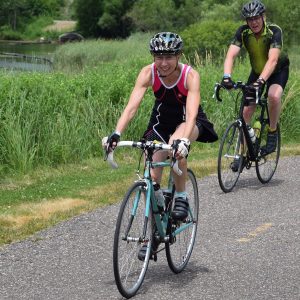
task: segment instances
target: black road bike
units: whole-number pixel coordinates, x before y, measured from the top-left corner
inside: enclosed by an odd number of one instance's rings
[[[254,89],[239,80],[234,87],[237,93],[229,92],[235,100],[235,110],[237,114],[236,120],[229,124],[221,140],[218,157],[218,179],[221,189],[225,192],[230,192],[235,186],[243,169],[250,169],[253,163],[255,164],[256,172],[258,179],[264,184],[269,182],[273,176],[276,170],[278,164],[280,153],[281,137],[279,124],[277,124],[278,137],[275,151],[268,153],[265,150],[268,130],[270,121],[269,116],[267,95],[261,93],[261,97],[256,89],[254,101],[249,101],[246,96],[249,89]],[[256,105],[255,120],[259,127],[255,129],[255,142],[252,141],[243,114],[244,107],[248,105]],[[220,90],[225,88],[220,84],[216,82],[214,97],[219,101],[223,101],[220,97]]]

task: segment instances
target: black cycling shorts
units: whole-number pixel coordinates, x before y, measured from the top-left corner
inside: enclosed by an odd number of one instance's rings
[[[170,138],[175,131],[176,130],[173,130],[171,131],[165,128],[165,130],[161,130],[158,135],[158,133],[152,129],[149,129],[144,133],[143,138],[147,140],[148,141],[159,141],[164,143],[168,143]],[[202,124],[198,122],[198,124],[196,121],[196,125],[198,128],[199,132],[199,136],[201,136],[204,130]]]
[[[289,67],[288,65],[284,67],[280,70],[280,71],[273,74],[270,77],[266,82],[267,86],[267,92],[271,85],[276,84],[280,85],[283,89],[283,91],[287,83],[289,76]],[[259,76],[252,70],[249,76],[247,83],[247,85],[249,85],[257,80]]]

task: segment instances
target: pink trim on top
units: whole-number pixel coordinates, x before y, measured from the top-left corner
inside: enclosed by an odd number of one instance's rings
[[[151,67],[152,71],[152,88],[155,93],[159,88],[160,88],[162,83],[161,82],[157,73],[157,69],[154,63],[153,62]]]
[[[179,92],[185,96],[187,96],[188,92],[186,85],[188,72],[190,71],[191,67],[187,65],[184,64],[183,66],[182,77],[181,76],[180,80],[177,85]]]
[[[152,74],[152,88],[155,93],[163,84],[167,89],[171,89],[177,85],[178,89],[179,89],[180,93],[186,96],[188,92],[187,87],[186,89],[187,75],[190,70],[191,70],[191,66],[189,66],[185,64],[180,64],[181,66],[181,73],[178,79],[175,83],[174,85],[170,86],[165,85],[163,81],[159,78],[158,74],[157,69],[154,63],[153,62],[151,66]]]

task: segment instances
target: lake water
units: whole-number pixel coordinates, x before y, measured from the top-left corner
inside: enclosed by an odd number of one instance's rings
[[[53,53],[58,45],[56,44],[44,43],[46,44],[38,43],[18,43],[14,42],[2,41],[0,44],[0,68],[3,68],[13,70],[36,71],[48,72],[52,70]]]

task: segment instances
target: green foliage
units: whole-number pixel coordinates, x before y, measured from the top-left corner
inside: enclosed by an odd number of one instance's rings
[[[210,21],[205,21],[191,25],[180,33],[184,41],[184,55],[194,57],[197,53],[202,59],[207,57],[207,53],[211,53],[214,59],[221,56],[222,58],[224,52],[227,48],[235,32],[240,24],[232,21],[226,21],[220,22],[217,20],[208,20]]]
[[[25,28],[27,23],[33,18],[38,16],[45,15],[57,16],[60,8],[63,4],[63,0],[7,0],[0,2],[0,26],[5,25],[9,26],[12,30],[17,31],[15,30],[21,31]]]
[[[0,39],[5,40],[22,40],[23,38],[23,37],[22,33],[18,32],[19,31],[14,31],[11,27],[7,25],[4,25],[0,27]]]
[[[132,9],[127,15],[132,18],[136,31],[177,31],[186,27],[189,25],[199,21],[203,13],[202,6],[202,2],[195,0],[166,0],[162,1],[158,0],[139,0],[134,5]]]
[[[204,11],[203,15],[203,19],[208,20],[217,20],[220,22],[231,20],[236,22],[240,22],[243,20],[241,14],[241,9],[243,4],[247,2],[248,1],[243,0],[229,1],[219,1],[209,0],[203,2],[202,7],[203,11]]]
[[[130,18],[126,16],[126,13],[131,7],[135,1],[135,0],[128,1],[124,0],[110,0],[108,1],[104,1],[104,6],[103,13],[100,17],[98,22],[98,26],[100,27],[102,37],[107,37],[109,38],[114,37],[118,37],[125,38],[129,36],[132,28],[132,23]]]
[[[114,38],[119,37],[123,38],[130,35],[131,27],[131,21],[126,15],[127,12],[131,7],[136,0],[102,0],[75,0],[75,11],[78,21],[78,30],[86,37],[101,37]]]
[[[281,27],[283,31],[284,38],[284,42],[290,45],[294,43],[298,43],[300,34],[300,7],[298,2],[290,0],[273,1],[269,0],[265,0],[264,3],[266,7],[267,20],[275,23]]]
[[[66,163],[79,162],[87,158],[101,155],[101,150],[99,146],[99,139],[111,133],[115,128],[116,123],[127,102],[139,72],[144,65],[151,63],[152,59],[148,52],[148,35],[137,35],[125,41],[97,41],[65,45],[59,48],[58,53],[62,60],[56,67],[66,71],[70,67],[75,58],[80,56],[81,66],[71,73],[63,73],[59,71],[41,74],[35,73],[14,73],[0,72],[0,174],[15,172],[25,173],[42,165],[47,166],[55,166]],[[208,117],[215,125],[216,130],[221,137],[229,122],[236,116],[233,103],[229,93],[224,91],[222,104],[217,102],[212,98],[214,84],[220,81],[222,76],[222,67],[210,62],[195,65],[201,76],[201,102]],[[283,110],[281,116],[281,127],[284,142],[289,141],[299,141],[300,131],[300,102],[299,71],[295,69],[291,72],[290,79],[286,88],[283,101]],[[123,139],[139,139],[143,133],[147,124],[153,104],[153,96],[150,88],[135,117],[123,135]],[[247,80],[250,68],[249,61],[237,60],[234,72],[234,80]],[[70,62],[68,66],[63,64],[64,59]],[[84,59],[81,53],[85,53]]]
[[[142,60],[139,58],[142,58],[151,59],[148,49],[148,43],[144,41],[150,40],[151,34],[136,34],[125,40],[111,40],[107,41],[103,40],[91,41],[86,41],[75,44],[67,44],[59,47],[55,53],[54,60],[54,68],[66,71],[68,70],[72,71],[77,70],[82,70],[86,68],[90,68],[106,62],[118,61],[122,63],[126,60],[130,60],[135,64]],[[86,49],[90,49],[87,52]]]
[[[113,129],[116,121],[127,100],[141,65],[137,65],[135,61],[129,61],[124,64],[104,64],[83,74],[71,75],[65,75],[61,73],[50,74],[26,73],[1,73],[1,81],[0,110],[0,160],[3,172],[13,171],[25,173],[39,165],[54,166],[69,162],[77,162],[94,155],[100,156],[99,138],[109,134]],[[128,127],[128,133],[137,138],[141,135],[143,129],[138,122]],[[140,117],[142,118],[148,115],[146,113]]]
[[[70,4],[71,0],[6,0],[0,2],[0,26],[8,26],[0,30],[0,38],[9,37],[19,39],[27,36],[23,34],[25,30],[38,34],[38,24],[34,23],[37,28],[25,29],[35,18],[43,16],[59,17],[74,16],[78,22],[78,29],[85,38],[91,37],[116,38],[127,38],[132,32],[159,31],[184,31],[189,25],[205,21],[213,20],[220,22],[220,27],[224,27],[223,33],[226,29],[226,21],[242,22],[241,11],[242,5],[247,1],[243,0],[222,1],[208,0],[130,0],[74,0],[74,3]],[[300,6],[293,0],[264,0],[267,10],[267,20],[277,24],[283,29],[285,44],[291,44],[297,42],[297,38],[300,34]],[[15,35],[16,30],[19,34]]]
[[[75,13],[78,21],[77,26],[78,30],[82,33],[84,37],[98,37],[100,34],[100,30],[98,24],[99,17],[103,12],[103,1],[101,0],[76,0],[74,1]]]
[[[43,16],[41,17],[37,17],[33,18],[24,31],[23,35],[26,36],[27,39],[34,39],[34,38],[43,36],[45,37],[48,33],[43,30],[45,27],[52,24],[53,20],[51,17],[47,16]],[[58,34],[56,34],[56,37],[58,37]]]
[[[171,0],[163,0],[165,1],[157,0],[140,0],[136,2],[131,11],[128,15],[132,18],[136,28],[139,31],[171,31],[175,30],[174,24],[176,19],[176,12],[174,2]]]

